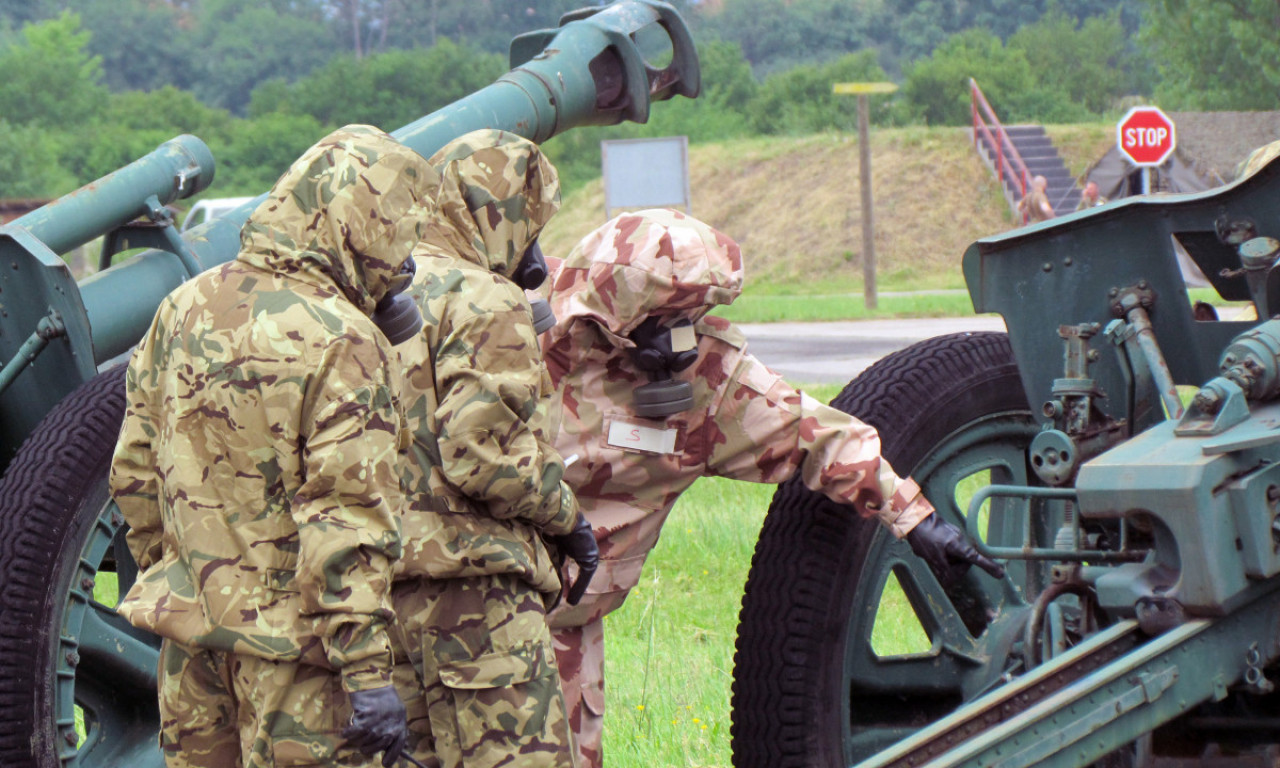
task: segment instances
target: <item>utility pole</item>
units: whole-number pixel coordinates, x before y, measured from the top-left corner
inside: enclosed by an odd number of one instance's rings
[[[874,235],[869,138],[869,94],[892,93],[898,89],[897,84],[886,82],[861,82],[857,83],[833,83],[833,94],[857,94],[859,158],[862,218],[864,301],[868,310],[877,308],[876,269],[874,249]]]

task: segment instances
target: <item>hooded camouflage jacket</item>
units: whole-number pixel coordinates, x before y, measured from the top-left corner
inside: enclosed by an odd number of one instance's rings
[[[142,573],[118,609],[130,622],[185,645],[339,668],[348,691],[389,684],[389,572],[401,549],[397,518],[404,503],[395,465],[409,437],[398,402],[391,347],[369,317],[419,237],[434,173],[424,159],[374,128],[348,125],[310,148],[280,179],[241,231],[242,249],[237,259],[179,286],[163,303],[127,369],[127,412],[111,468],[110,488],[131,529],[127,541]]]
[[[700,476],[711,475],[764,483],[779,483],[799,473],[806,485],[867,514],[877,514],[899,537],[932,510],[913,482],[900,480],[880,457],[875,429],[798,391],[745,351],[745,337],[725,320],[705,314],[715,306],[732,302],[741,290],[743,275],[740,248],[728,237],[697,220],[674,211],[652,210],[618,216],[583,239],[555,272],[549,297],[558,322],[543,338],[546,360],[555,388],[551,416],[559,451],[582,456],[566,474],[599,541],[601,564],[578,607],[562,606],[552,617],[555,626],[578,626],[614,610],[638,581],[645,558],[658,539],[662,524],[680,494]],[[633,390],[649,380],[632,362],[626,350],[636,345],[627,336],[650,315],[695,323],[698,361],[673,377],[692,383],[693,408],[662,420],[641,418],[632,409]]]
[[[444,147],[430,159],[442,178],[436,200],[439,216],[414,252],[418,270],[411,291],[423,310],[425,325],[422,336],[397,347],[405,372],[404,403],[414,437],[415,462],[410,469],[410,510],[405,519],[406,552],[402,565],[406,575],[443,578],[502,573],[517,574],[542,592],[558,591],[559,578],[539,534],[567,534],[577,517],[576,501],[562,482],[563,460],[544,437],[544,411],[539,406],[550,390],[524,292],[507,277],[560,204],[555,169],[534,144],[509,132],[486,130],[469,133]]]

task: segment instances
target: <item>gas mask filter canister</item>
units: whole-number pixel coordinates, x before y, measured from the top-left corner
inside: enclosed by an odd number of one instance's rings
[[[651,382],[635,389],[633,397],[633,407],[637,415],[647,418],[662,419],[693,407],[692,387],[690,382],[672,379],[672,374],[689,368],[697,359],[697,341],[693,326],[689,321],[681,321],[670,327],[664,326],[658,316],[648,318],[628,336],[637,346],[629,351],[635,365],[649,375]]]
[[[533,291],[540,287],[547,277],[548,270],[546,262],[536,238],[530,244],[513,271],[511,278],[519,287],[526,291]],[[548,301],[540,297],[529,296],[535,332],[540,335],[555,325],[556,319],[553,311]]]
[[[512,272],[511,279],[520,287],[525,290],[535,290],[545,281],[548,271],[546,262],[536,238],[530,244]]]
[[[423,317],[417,303],[405,292],[411,283],[416,270],[415,260],[411,257],[405,260],[401,268],[391,279],[387,292],[377,303],[372,317],[373,321],[391,343],[396,346],[416,336],[423,326]]]

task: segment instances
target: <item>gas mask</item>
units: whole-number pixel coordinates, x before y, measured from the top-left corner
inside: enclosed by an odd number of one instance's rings
[[[398,345],[416,336],[423,326],[423,317],[417,303],[405,292],[411,283],[416,270],[415,260],[411,257],[405,260],[400,269],[390,280],[386,294],[377,302],[371,319],[393,345]]]
[[[548,269],[536,237],[530,244],[511,274],[511,279],[524,290],[535,290],[546,280]]]
[[[511,277],[518,286],[527,291],[536,290],[546,279],[548,270],[543,254],[536,238],[529,246],[514,270]],[[540,335],[554,326],[556,319],[548,301],[540,297],[529,297],[535,332]]]
[[[648,318],[630,333],[629,337],[637,346],[629,351],[634,364],[649,375],[651,382],[634,389],[633,406],[638,415],[647,418],[661,419],[689,409],[693,406],[692,388],[690,382],[673,380],[672,374],[689,368],[697,359],[697,339],[691,322],[683,320],[670,327],[663,326],[659,317]]]

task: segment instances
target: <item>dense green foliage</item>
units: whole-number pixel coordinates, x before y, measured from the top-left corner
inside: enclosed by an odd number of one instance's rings
[[[245,194],[263,191],[299,152],[325,131],[348,122],[369,122],[392,130],[493,81],[506,67],[505,47],[514,34],[555,25],[561,14],[592,0],[428,0],[408,4],[400,0],[0,0],[0,125],[9,141],[0,148],[0,197],[54,195],[111,170],[179,132],[193,132],[209,142],[219,160],[216,194]],[[1011,121],[1065,122],[1111,118],[1131,103],[1154,99],[1168,109],[1273,109],[1280,86],[1280,47],[1273,45],[1280,13],[1268,0],[754,0],[677,1],[694,28],[702,58],[704,93],[697,101],[681,100],[655,108],[650,124],[574,131],[547,144],[570,186],[599,174],[599,140],[684,133],[694,142],[752,135],[854,130],[856,99],[831,92],[833,82],[892,81],[902,86],[895,96],[874,96],[872,120],[879,124],[961,125],[970,119],[969,80],[976,80],[1002,118]]]
[[[1280,4],[1269,0],[1148,0],[1147,22],[1142,31],[1142,40],[1162,74],[1154,94],[1164,103],[1174,103],[1189,109],[1220,110],[1257,110],[1276,109],[1280,87],[1280,47],[1277,43],[1277,32],[1280,28]]]

